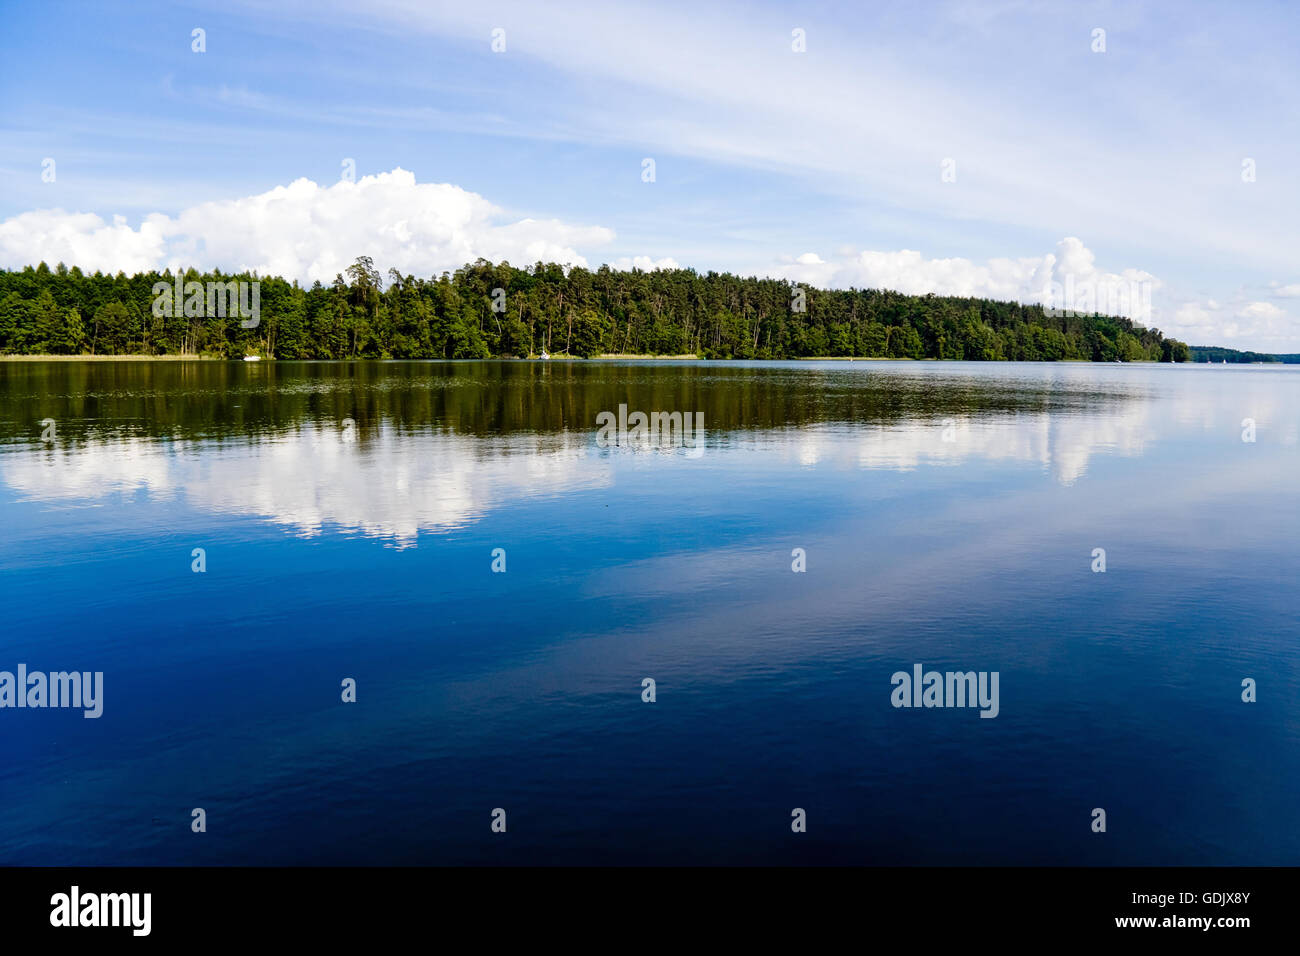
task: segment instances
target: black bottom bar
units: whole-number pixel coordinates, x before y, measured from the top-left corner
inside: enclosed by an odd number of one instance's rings
[[[674,945],[706,934],[771,942],[775,936],[812,940],[834,930],[864,941],[878,931],[905,932],[920,946],[947,939],[986,942],[1104,936],[1142,941],[1207,939],[1222,943],[1283,933],[1294,923],[1295,868],[943,869],[529,869],[11,868],[0,870],[0,911],[6,939],[72,937],[81,945],[136,937],[170,942],[269,941],[338,943],[398,938],[422,931],[494,942],[513,938],[543,942],[560,936],[569,942],[643,939],[652,945]]]

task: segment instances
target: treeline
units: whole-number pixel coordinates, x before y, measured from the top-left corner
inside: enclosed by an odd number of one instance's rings
[[[1189,346],[1191,361],[1201,363],[1241,363],[1245,364],[1258,362],[1269,363],[1300,364],[1300,354],[1284,354],[1262,353],[1251,351],[1242,351],[1228,348],[1208,346]]]
[[[680,269],[648,272],[574,268],[542,263],[523,269],[482,260],[429,280],[389,270],[386,280],[364,256],[327,286],[317,282],[307,289],[279,277],[189,271],[185,283],[260,281],[260,316],[255,328],[243,328],[237,315],[214,315],[205,309],[159,309],[156,284],[174,285],[174,274],[88,275],[62,264],[0,272],[0,354],[198,354],[237,358],[249,353],[282,359],[525,357],[543,352],[580,357],[610,354],[698,355],[710,359],[774,359],[825,356],[998,360],[1187,361],[1188,346],[1127,319],[1097,315],[1054,316],[1040,306],[965,297],[908,295],[884,290],[823,290],[780,280]]]

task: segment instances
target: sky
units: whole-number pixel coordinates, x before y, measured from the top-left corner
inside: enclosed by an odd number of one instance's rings
[[[685,267],[788,278],[817,285],[985,296],[1083,309],[1094,301],[1193,344],[1300,353],[1300,8],[1286,3],[1043,3],[1020,0],[933,3],[493,2],[278,0],[274,3],[5,3],[0,54],[0,269],[59,260],[85,269],[225,268],[328,283],[360,254],[381,269],[432,277],[476,258],[630,268]]]

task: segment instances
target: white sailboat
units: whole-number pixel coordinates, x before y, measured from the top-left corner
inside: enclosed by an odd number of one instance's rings
[[[543,349],[540,355],[540,359],[544,360],[548,360],[550,357],[549,353],[548,353]]]

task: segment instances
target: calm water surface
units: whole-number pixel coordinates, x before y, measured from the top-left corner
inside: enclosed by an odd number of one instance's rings
[[[928,363],[21,363],[0,363],[0,669],[103,671],[104,716],[90,721],[75,710],[0,709],[0,864],[616,863],[1300,864],[1299,368]],[[1000,673],[1000,712],[891,707],[892,673],[924,668]],[[699,451],[600,446],[595,416],[625,404],[632,410],[702,412],[707,433]],[[808,833],[790,833],[793,807],[808,811]],[[189,831],[193,807],[207,810],[207,833]],[[495,807],[507,809],[508,833],[489,831]],[[357,680],[357,703],[340,702],[340,681]],[[1107,833],[1090,832],[1095,807],[1108,811]],[[1258,702],[1242,703],[1242,679],[1257,681]],[[506,549],[507,573],[491,573],[494,548]],[[1107,573],[1091,572],[1094,548],[1106,549]],[[657,681],[656,703],[641,702],[644,677]],[[191,572],[193,548],[206,550],[206,573]],[[807,572],[791,572],[794,548],[805,549]]]

